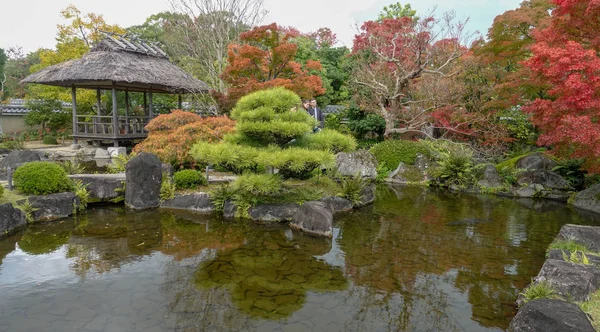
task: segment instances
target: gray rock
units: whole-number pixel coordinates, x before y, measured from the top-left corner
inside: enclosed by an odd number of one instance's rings
[[[223,212],[223,216],[226,218],[234,218],[236,214],[237,210],[237,208],[233,202],[228,200],[224,204]]]
[[[572,241],[585,245],[589,249],[596,252],[600,252],[600,227],[586,226],[567,224],[562,227],[559,232],[555,240]]]
[[[310,234],[328,237],[332,238],[332,233],[333,215],[325,203],[317,201],[310,201],[301,206],[294,215],[290,223],[290,227],[301,230]]]
[[[587,301],[591,294],[600,288],[600,269],[593,265],[587,265],[571,263],[561,260],[547,259],[541,269],[534,281],[539,282],[545,280],[549,281],[556,289],[558,293],[566,299],[570,299],[574,301]]]
[[[576,207],[581,209],[595,212],[600,214],[600,184],[597,184],[593,186],[576,194],[572,201],[572,205]]]
[[[378,163],[375,157],[370,152],[363,150],[347,153],[338,153],[336,156],[336,166],[339,173],[344,176],[354,176],[359,175],[366,178],[375,179],[377,176],[377,169]]]
[[[417,167],[411,165],[407,165],[401,162],[396,169],[389,174],[389,182],[396,183],[409,183],[422,182],[427,180],[426,173]]]
[[[324,203],[329,209],[331,211],[334,213],[350,211],[353,209],[352,202],[344,198],[335,196],[329,196],[331,197],[326,197],[321,199],[320,201]]]
[[[34,210],[32,214],[34,221],[47,221],[65,218],[73,214],[79,204],[79,198],[72,192],[64,192],[66,193],[61,193],[39,196],[31,196],[28,198],[30,203]],[[22,204],[27,200],[22,200],[17,203]]]
[[[160,190],[162,182],[162,164],[159,158],[153,154],[142,152],[127,163],[126,170],[126,183],[125,204],[132,209],[142,209],[155,208],[160,206]]]
[[[520,169],[531,170],[544,170],[551,171],[557,164],[556,162],[544,154],[539,152],[526,156],[519,159],[516,164],[516,168]]]
[[[376,193],[376,185],[374,184],[370,184],[365,187],[361,192],[361,198],[359,203],[354,205],[354,207],[363,207],[371,204],[375,201]]]
[[[481,176],[478,182],[479,187],[494,188],[500,187],[504,184],[495,166],[491,164],[486,164],[484,168]]]
[[[97,148],[94,157],[96,159],[110,159],[111,157],[108,151],[101,148]]]
[[[251,219],[261,221],[273,221],[275,222],[290,221],[300,207],[298,204],[290,203],[283,203],[279,204],[266,204],[260,205],[253,207],[249,210],[249,214]]]
[[[537,170],[535,171],[529,171],[521,173],[518,177],[517,183],[522,186],[527,185],[538,184],[542,186],[546,189],[557,190],[570,191],[574,190],[564,178],[558,174],[550,171],[544,170]]]
[[[0,169],[5,169],[10,166],[13,170],[22,165],[28,162],[39,161],[42,159],[42,155],[38,151],[24,150],[17,150],[8,154],[8,156],[0,162]]]
[[[523,187],[519,189],[515,192],[516,196],[525,198],[529,198],[533,197],[541,190],[543,190],[543,186],[541,189],[538,185],[528,185],[530,186]]]
[[[109,147],[108,146],[107,151],[111,158],[114,158],[119,156],[120,155],[125,155],[127,154],[126,149],[125,147]]]
[[[116,174],[86,174],[70,175],[69,177],[74,180],[80,180],[86,187],[90,194],[90,199],[93,201],[107,202],[118,197],[124,196],[122,189],[126,180],[125,173],[120,173]]]
[[[20,209],[16,208],[10,203],[0,204],[0,238],[18,228],[26,225],[25,215]]]
[[[172,199],[166,200],[160,204],[162,208],[178,209],[187,210],[206,213],[213,212],[215,208],[210,199],[209,194],[202,192],[178,196]]]
[[[418,168],[420,170],[425,173],[431,166],[434,162],[429,158],[419,153],[416,158],[415,161],[414,166]]]
[[[83,147],[79,144],[71,144],[70,147],[73,150],[79,150]]]
[[[586,314],[575,304],[559,300],[545,299],[537,299],[529,302],[522,307],[511,322],[508,331],[513,332],[563,332],[567,331],[578,332],[591,332],[595,331],[588,319]]]

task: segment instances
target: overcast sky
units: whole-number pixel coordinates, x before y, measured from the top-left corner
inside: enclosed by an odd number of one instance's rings
[[[70,4],[74,5],[84,13],[92,12],[103,15],[106,22],[124,27],[141,24],[152,14],[170,9],[169,0],[2,0],[0,7],[0,21],[2,25],[0,32],[0,48],[6,48],[17,45],[23,47],[25,52],[33,51],[40,47],[53,48],[55,44],[56,26],[63,23],[59,12]],[[352,47],[352,40],[356,31],[353,25],[375,18],[384,5],[398,2],[390,0],[265,0],[269,13],[264,23],[276,22],[281,25],[295,27],[304,32],[314,31],[321,27],[328,27],[336,34],[343,45]],[[468,29],[472,31],[479,30],[484,36],[496,16],[507,10],[517,8],[521,0],[412,0],[400,2],[409,4],[420,13],[427,12],[437,5],[436,13],[440,13],[451,9],[455,10],[459,19],[469,18]]]

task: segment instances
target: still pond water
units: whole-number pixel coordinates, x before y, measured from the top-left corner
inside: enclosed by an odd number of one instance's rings
[[[419,188],[378,188],[378,198],[374,205],[336,218],[333,239],[314,238],[292,230],[283,225],[224,220],[219,217],[177,212],[158,211],[133,213],[117,207],[93,208],[86,213],[60,222],[36,224],[0,242],[0,329],[8,331],[404,331],[497,331],[506,329],[516,310],[514,302],[519,292],[539,270],[544,260],[545,249],[565,223],[600,225],[597,217],[581,214],[559,203],[446,193]]]

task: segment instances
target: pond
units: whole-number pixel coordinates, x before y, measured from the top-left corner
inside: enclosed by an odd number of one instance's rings
[[[119,207],[96,207],[81,215],[58,222],[37,224],[0,241],[0,322],[7,331],[388,331],[497,331],[506,329],[516,310],[514,303],[518,294],[538,272],[544,260],[546,247],[565,223],[600,225],[598,217],[581,214],[560,203],[447,193],[421,188],[380,186],[375,205],[336,217],[333,239],[316,238],[291,230],[284,225],[224,220],[217,216],[165,211],[129,212]]]

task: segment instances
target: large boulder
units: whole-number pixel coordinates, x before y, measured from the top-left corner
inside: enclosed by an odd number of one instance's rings
[[[232,201],[228,200],[226,201],[225,201],[223,209],[223,216],[226,218],[234,218],[237,212],[237,207]]]
[[[318,201],[310,201],[301,206],[294,215],[290,223],[290,227],[301,230],[307,233],[332,238],[332,233],[333,215],[325,203]]]
[[[253,207],[249,210],[249,214],[251,219],[259,221],[272,221],[277,222],[288,221],[292,220],[292,218],[298,210],[300,206],[298,204],[290,203],[281,203],[279,204],[266,204],[260,205]]]
[[[573,241],[585,245],[589,249],[595,252],[600,252],[600,227],[586,226],[567,224],[560,229],[559,233],[555,239],[555,241]]]
[[[567,181],[561,176],[553,172],[545,170],[536,170],[534,171],[528,171],[521,173],[518,177],[517,183],[521,186],[530,185],[540,185],[544,187],[544,189],[555,190],[570,191],[574,190]]]
[[[28,198],[29,202],[33,208],[32,216],[34,221],[43,221],[54,220],[68,217],[74,213],[79,205],[80,202],[78,197],[72,192],[63,192],[65,193],[60,193],[38,196],[31,196]],[[25,199],[17,202],[22,205],[27,201]]]
[[[426,172],[422,171],[417,167],[412,165],[407,165],[401,162],[396,169],[389,174],[388,178],[388,182],[405,184],[408,183],[419,183],[423,182],[427,179]]]
[[[177,196],[172,199],[163,201],[160,207],[164,208],[188,210],[205,213],[212,212],[216,210],[210,199],[209,194],[202,192],[198,192],[200,193],[195,193]]]
[[[571,252],[567,250],[557,249],[551,249],[547,252],[546,257],[548,259],[561,260],[565,260],[565,254],[568,259],[571,255]],[[588,259],[590,263],[595,265],[600,266],[600,256],[592,255],[589,254],[585,256],[588,258]],[[579,253],[577,257],[581,257]]]
[[[557,164],[556,162],[544,154],[539,152],[521,158],[517,161],[515,166],[519,169],[532,170],[545,170],[549,171],[553,169]]]
[[[111,200],[124,195],[122,191],[126,178],[125,173],[120,173],[116,174],[86,174],[70,175],[69,177],[74,180],[78,180],[82,182],[90,193],[90,198],[91,202],[107,202]]]
[[[42,155],[39,152],[30,150],[17,150],[9,153],[7,157],[0,162],[0,169],[5,169],[10,166],[13,170],[22,165],[28,162],[39,161],[42,159]]]
[[[576,207],[581,209],[595,212],[600,214],[600,184],[597,184],[593,186],[576,194],[572,200],[572,205]]]
[[[575,304],[559,300],[547,299],[539,299],[530,301],[521,308],[511,322],[508,331],[513,332],[562,332],[566,331],[577,332],[591,332],[595,331],[588,319],[586,314]]]
[[[18,228],[25,225],[26,221],[25,214],[20,209],[16,208],[10,203],[0,204],[0,238]]]
[[[106,150],[101,148],[97,148],[95,152],[94,159],[111,159],[111,157],[110,153]]]
[[[322,198],[320,201],[324,203],[333,213],[344,212],[351,211],[353,208],[352,202],[344,198],[335,196],[330,196],[328,197]]]
[[[483,169],[481,176],[477,184],[481,187],[490,188],[495,188],[503,186],[503,182],[496,168],[493,164],[486,164]]]
[[[160,190],[162,182],[162,164],[159,158],[153,154],[142,152],[127,163],[126,170],[126,181],[125,204],[130,208],[139,210],[141,209],[156,208],[160,206]]]
[[[370,152],[363,150],[347,153],[338,153],[336,156],[336,166],[339,173],[344,176],[361,176],[366,178],[375,179],[377,176],[377,169],[378,163],[375,157]]]
[[[588,265],[578,264],[562,261],[564,260],[547,259],[541,269],[534,281],[538,282],[546,280],[552,284],[558,293],[565,298],[575,301],[587,301],[590,295],[600,288],[600,269],[593,265]]]

